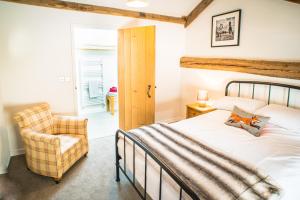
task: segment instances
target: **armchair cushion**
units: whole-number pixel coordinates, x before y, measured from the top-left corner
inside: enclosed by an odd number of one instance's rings
[[[59,136],[61,141],[61,145],[62,161],[62,167],[64,172],[68,170],[75,162],[85,154],[88,152],[88,147],[87,140],[84,135],[77,135],[67,134],[63,134],[61,135],[57,135]]]
[[[76,135],[62,134],[61,135],[57,135],[57,136],[60,140],[61,145],[60,146],[60,150],[61,154],[63,154],[68,150],[73,147],[76,143],[80,142],[81,138],[80,137],[76,137]]]

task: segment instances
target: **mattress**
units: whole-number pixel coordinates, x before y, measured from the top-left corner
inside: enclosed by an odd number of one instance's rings
[[[173,127],[197,140],[202,141],[214,148],[242,161],[247,162],[257,167],[272,177],[283,190],[281,199],[287,200],[300,199],[300,190],[298,190],[300,183],[300,135],[293,134],[287,130],[271,124],[269,124],[264,128],[261,137],[255,137],[244,130],[223,124],[229,116],[231,112],[223,110],[217,110],[207,114],[184,120],[169,125]],[[148,157],[147,174],[147,193],[153,199],[158,199],[159,189],[159,176],[160,168],[152,159]],[[180,187],[165,173],[163,173],[162,190],[162,199],[178,199]],[[144,184],[145,157],[144,152],[140,149],[136,147],[135,152],[135,164],[136,180],[143,188]],[[133,145],[131,141],[126,140],[126,166],[127,172],[133,172]],[[122,158],[124,158],[123,145],[123,141],[118,143],[119,152]],[[188,196],[184,194],[184,199],[188,199]],[[124,165],[123,160],[120,160],[122,166]]]

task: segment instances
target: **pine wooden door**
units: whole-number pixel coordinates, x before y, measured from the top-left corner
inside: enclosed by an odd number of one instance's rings
[[[155,26],[149,26],[145,27],[140,27],[124,29],[119,30],[118,49],[118,62],[119,96],[119,127],[124,130],[128,130],[148,124],[154,123],[155,105]]]

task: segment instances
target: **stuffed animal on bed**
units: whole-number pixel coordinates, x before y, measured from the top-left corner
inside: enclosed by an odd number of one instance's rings
[[[233,126],[239,128],[245,129],[246,130],[250,133],[256,136],[260,136],[260,131],[265,125],[268,122],[269,118],[267,117],[260,116],[249,113],[235,106],[233,110],[233,111],[228,119],[225,123],[226,125]]]

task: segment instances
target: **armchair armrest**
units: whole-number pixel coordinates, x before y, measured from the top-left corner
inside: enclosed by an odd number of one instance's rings
[[[53,129],[54,134],[70,134],[83,135],[87,136],[87,125],[88,119],[84,118],[68,116],[55,116],[53,117],[54,123],[54,131]]]
[[[62,167],[62,157],[60,145],[60,140],[58,136],[49,134],[45,134],[35,131],[31,129],[22,129],[21,133],[24,144],[25,142],[26,158],[27,166],[34,172],[39,174],[56,178],[60,178],[63,172]]]
[[[29,129],[23,129],[21,132],[21,134],[24,140],[28,140],[34,142],[41,142],[53,145],[59,149],[60,147],[60,140],[57,136],[50,134],[46,134],[34,131],[35,130]]]

